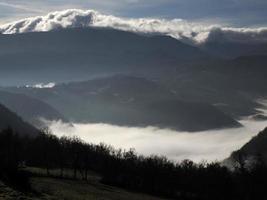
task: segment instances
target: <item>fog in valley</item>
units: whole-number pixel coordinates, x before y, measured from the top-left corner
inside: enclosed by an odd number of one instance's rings
[[[59,122],[47,122],[52,132],[58,136],[77,136],[87,142],[96,144],[103,143],[111,145],[117,148],[127,149],[134,148],[139,154],[148,155],[154,154],[159,155],[163,155],[174,161],[180,161],[184,159],[190,159],[197,162],[206,161],[212,162],[213,161],[220,161],[228,157],[231,153],[233,151],[237,150],[247,142],[260,131],[266,127],[266,121],[256,121],[248,119],[240,120],[244,127],[240,128],[207,131],[191,133],[185,132],[179,132],[172,130],[154,128],[156,127],[138,128],[122,127],[105,124],[73,124],[73,126]]]

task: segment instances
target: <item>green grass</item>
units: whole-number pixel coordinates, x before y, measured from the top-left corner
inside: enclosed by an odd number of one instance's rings
[[[161,200],[158,198],[143,194],[130,192],[119,188],[104,185],[98,182],[89,182],[69,180],[51,178],[41,177],[32,178],[32,185],[34,190],[41,194],[40,199],[71,200]]]
[[[83,181],[79,175],[77,180],[71,179],[73,176],[73,170],[64,170],[64,178],[59,178],[60,172],[59,170],[50,170],[51,177],[47,177],[46,170],[38,168],[28,168],[23,170],[29,171],[34,175],[31,179],[31,183],[34,194],[24,194],[17,192],[0,182],[0,200],[160,200],[161,198],[154,197],[149,195],[128,191],[123,189],[102,184],[100,181],[101,177],[97,174],[93,172],[89,172],[88,177],[88,181]]]

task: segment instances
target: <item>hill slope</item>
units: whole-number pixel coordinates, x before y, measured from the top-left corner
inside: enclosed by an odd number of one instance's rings
[[[53,88],[43,89],[30,89],[26,87],[18,88],[9,88],[10,91],[22,93],[44,101],[57,109],[67,117],[76,122],[106,123],[124,126],[155,126],[165,128],[173,128],[178,130],[191,131],[196,131],[229,127],[236,127],[241,125],[239,123],[210,104],[191,101],[185,101],[179,100],[173,92],[155,82],[144,78],[131,76],[118,75],[109,77],[96,79],[84,82],[77,82],[65,84],[59,84]]]
[[[233,152],[231,156],[228,160],[236,162],[235,161],[241,162],[240,161],[250,164],[250,160],[251,162],[255,162],[259,160],[265,162],[263,163],[267,164],[267,148],[266,150],[267,142],[267,128],[262,131],[256,136],[246,144],[239,150],[235,152]]]
[[[162,73],[158,76],[160,83],[164,85],[176,93],[179,98],[185,101],[196,100],[208,103],[214,105],[218,108],[236,119],[244,116],[248,116],[257,113],[256,107],[257,108],[262,106],[256,102],[260,98],[265,98],[267,95],[267,87],[266,80],[267,72],[266,68],[267,60],[267,56],[261,55],[255,56],[244,56],[228,61],[212,62],[205,64],[196,64],[187,66],[182,68],[178,67],[174,70],[169,70],[168,72]]]
[[[224,40],[220,40],[218,37],[215,41],[213,40],[209,40],[204,43],[200,46],[201,49],[209,53],[209,54],[224,58],[231,59],[236,58],[242,56],[256,55],[267,54],[267,44],[266,42],[250,43],[245,41],[241,42],[237,42]]]
[[[0,51],[1,67],[0,84],[4,85],[27,84],[53,81],[86,80],[95,76],[119,72],[144,71],[150,69],[154,70],[187,62],[196,61],[205,60],[209,57],[197,48],[183,43],[177,40],[167,36],[143,35],[110,29],[90,28],[66,29],[56,31],[6,35],[0,35]]]
[[[20,116],[25,120],[33,125],[38,126],[36,127],[42,126],[42,123],[40,119],[43,118],[49,120],[61,120],[65,122],[67,122],[67,121],[63,115],[61,114],[55,109],[46,103],[40,100],[29,97],[23,94],[19,94],[2,91],[0,91],[0,103],[16,113]]]
[[[38,134],[39,131],[35,128],[29,124],[23,121],[22,118],[21,118],[11,111],[9,110],[5,107],[0,104],[0,131],[9,127],[19,134],[24,135],[29,135],[34,136],[32,135]]]

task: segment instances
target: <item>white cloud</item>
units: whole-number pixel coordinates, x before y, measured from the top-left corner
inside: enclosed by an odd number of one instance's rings
[[[71,136],[78,136],[85,141],[91,143],[98,144],[102,142],[109,144],[117,148],[121,148],[126,149],[135,148],[137,152],[146,155],[154,154],[167,156],[169,158],[175,161],[179,161],[185,159],[190,159],[199,162],[203,160],[211,161],[222,160],[229,156],[231,152],[237,150],[247,142],[261,130],[265,128],[266,124],[266,121],[259,122],[246,120],[240,122],[245,126],[242,128],[228,129],[208,131],[195,133],[179,132],[166,129],[159,129],[151,127],[143,128],[136,128],[122,127],[104,124],[75,124],[72,126],[58,122],[49,122],[48,124],[54,134],[60,137],[64,135]]]
[[[40,89],[47,88],[52,88],[56,86],[56,83],[50,82],[51,83],[43,84],[45,83],[40,83],[33,85],[26,85],[27,88],[36,88]]]
[[[61,28],[88,27],[106,27],[135,32],[150,33],[158,33],[172,36],[177,39],[184,40],[195,43],[200,43],[209,40],[222,40],[242,42],[267,42],[267,27],[257,28],[241,28],[223,27],[219,25],[210,25],[186,21],[181,19],[165,20],[167,19],[131,18],[121,18],[109,15],[104,15],[92,10],[86,10],[70,9],[65,11],[53,12],[45,16],[33,17],[0,26],[0,32],[7,34],[21,33],[39,31],[49,31]]]

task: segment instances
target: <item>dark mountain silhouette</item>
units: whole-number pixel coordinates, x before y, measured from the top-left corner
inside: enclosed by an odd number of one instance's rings
[[[51,106],[44,102],[40,100],[29,97],[23,94],[19,94],[6,92],[4,91],[0,91],[0,103],[2,104],[16,113],[20,116],[25,120],[33,125],[38,127],[42,127],[42,123],[41,118],[49,120],[61,120],[65,122],[67,122],[67,121],[64,116]]]
[[[21,135],[25,135],[32,136],[37,135],[39,132],[39,130],[35,128],[26,122],[21,118],[13,112],[8,109],[2,105],[0,103],[0,130],[5,130],[3,129],[11,128],[17,133]]]
[[[25,87],[21,88],[10,88],[9,90],[22,93],[44,101],[57,109],[71,120],[78,122],[108,123],[126,126],[156,126],[166,128],[173,128],[179,130],[192,131],[196,131],[228,127],[235,127],[240,126],[240,124],[213,106],[206,103],[200,103],[192,101],[186,101],[179,100],[173,92],[153,81],[139,77],[119,75],[82,82],[77,82],[65,84],[59,84],[53,88],[45,89],[30,89]]]
[[[24,34],[0,35],[0,49],[1,69],[0,84],[27,84],[39,82],[46,82],[52,80],[60,81],[79,80],[87,80],[92,77],[102,75],[106,75],[111,73],[126,72],[150,71],[187,62],[205,60],[209,57],[195,47],[187,45],[177,40],[167,36],[144,35],[121,31],[111,29],[89,28],[81,29],[67,29],[49,32],[29,33]]]
[[[258,162],[265,162],[263,163],[267,164],[267,147],[266,149],[267,143],[267,128],[262,131],[256,136],[241,148],[238,151],[234,152],[228,160],[241,163],[248,164],[252,164]]]

